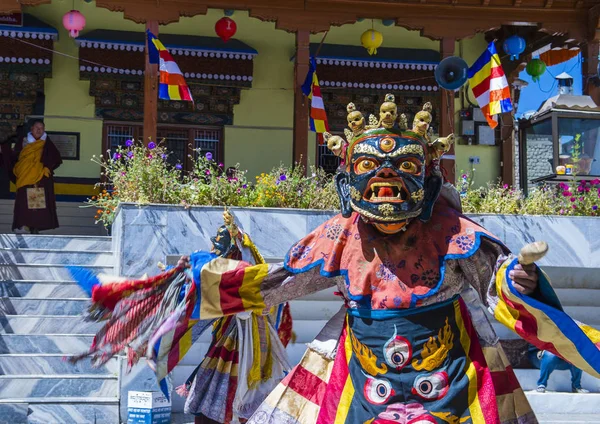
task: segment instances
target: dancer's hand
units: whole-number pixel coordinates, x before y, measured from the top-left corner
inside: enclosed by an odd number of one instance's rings
[[[182,256],[179,260],[177,264],[177,267],[180,268],[190,268],[191,266],[189,260],[190,262],[190,257],[188,256]]]
[[[538,286],[538,277],[537,268],[535,264],[531,264],[527,265],[517,264],[511,272],[510,270],[509,277],[513,280],[515,289],[521,293],[521,294],[528,295],[532,294]]]

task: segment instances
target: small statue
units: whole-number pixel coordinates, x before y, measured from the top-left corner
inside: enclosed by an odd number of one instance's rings
[[[399,128],[404,131],[408,129],[408,119],[406,115],[407,114],[401,114],[399,117]]]
[[[428,102],[423,105],[423,109],[415,115],[413,122],[413,126],[412,131],[418,134],[425,139],[428,140],[428,130],[432,120],[432,114],[431,116],[432,107],[431,103]]]
[[[395,123],[397,119],[397,107],[395,103],[395,99],[394,95],[390,94],[385,94],[385,101],[380,107],[380,113],[379,126],[384,128],[389,129],[393,128]]]
[[[379,128],[379,120],[372,114],[370,114],[369,117],[369,125],[365,128],[368,129],[366,130]]]
[[[355,137],[361,134],[365,131],[365,119],[362,113],[356,109],[355,103],[349,103],[347,106],[347,113],[348,111],[347,119],[348,125],[352,132]]]
[[[339,136],[333,135],[327,132],[324,132],[323,136],[329,150],[331,150],[336,156],[341,157],[343,150],[345,144],[343,138]]]
[[[455,140],[455,134],[451,134],[446,137],[442,137],[437,139],[433,142],[428,144],[429,149],[428,149],[432,159],[440,159],[443,155],[449,151],[451,147]]]

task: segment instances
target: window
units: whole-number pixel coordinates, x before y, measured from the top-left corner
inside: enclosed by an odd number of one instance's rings
[[[135,130],[136,128],[130,125],[105,125],[106,140],[105,141],[105,149],[102,149],[105,151],[109,149],[112,150],[120,146],[124,146],[126,141],[135,137],[136,132]]]
[[[571,164],[575,166],[577,175],[589,175],[600,176],[600,120],[596,119],[570,118],[559,117],[558,122],[559,164],[564,166]],[[573,156],[579,157],[575,160]]]
[[[194,132],[194,149],[197,154],[205,155],[210,152],[212,155],[214,161],[218,162],[223,162],[222,145],[221,140],[220,142],[222,131],[219,129],[196,129]]]
[[[191,170],[191,164],[187,155],[192,154],[193,150],[199,149],[203,155],[211,151],[214,161],[224,162],[223,136],[223,129],[219,127],[211,127],[171,125],[158,125],[157,132],[157,140],[166,142],[166,147],[169,152],[168,161],[172,164],[181,163],[184,170]],[[119,146],[124,146],[126,141],[130,139],[141,140],[143,136],[143,126],[138,123],[116,123],[108,122],[104,124],[103,151],[112,150]]]
[[[189,144],[189,130],[185,129],[170,128],[162,129],[159,128],[157,132],[157,139],[161,141],[165,139],[167,151],[169,152],[167,160],[170,164],[174,165],[178,163],[185,164],[188,152]]]
[[[328,148],[326,144],[317,144],[317,162],[319,167],[329,174],[335,174],[340,163],[340,159],[334,154]]]

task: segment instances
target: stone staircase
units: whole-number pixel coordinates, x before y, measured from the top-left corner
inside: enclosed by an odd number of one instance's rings
[[[103,423],[110,424],[119,422],[119,359],[113,359],[101,368],[93,368],[88,359],[74,365],[62,358],[85,351],[89,346],[98,327],[82,320],[80,314],[89,306],[87,296],[72,280],[64,265],[82,265],[100,272],[113,272],[113,255],[111,251],[111,239],[107,237],[90,237],[39,235],[0,235],[0,423],[18,424],[22,423],[65,424]]]
[[[125,406],[120,404],[120,387],[126,387],[128,379],[140,380],[140,376],[122,374],[122,364],[116,358],[97,370],[87,360],[74,365],[64,361],[62,357],[84,352],[89,346],[99,326],[82,321],[81,316],[89,301],[86,295],[71,279],[64,265],[82,265],[99,272],[113,272],[114,261],[111,238],[98,236],[16,235],[0,235],[0,376],[0,423],[83,424],[87,423],[116,424],[125,419]],[[570,374],[565,371],[556,371],[551,377],[548,389],[555,392],[540,394],[533,392],[538,375],[538,370],[516,370],[517,376],[542,424],[587,424],[600,422],[600,381],[584,373],[583,384],[592,394],[570,394]],[[297,342],[288,347],[291,363],[298,363],[306,346],[342,304],[329,289],[291,303]],[[600,284],[574,285],[570,282],[560,283],[555,279],[555,287],[566,308],[574,317],[600,328]],[[192,348],[172,375],[174,386],[182,384],[205,354],[211,337],[207,332]],[[193,417],[181,415],[184,400],[173,393],[173,422],[192,423]],[[497,330],[505,337],[511,337],[511,333],[498,326]]]

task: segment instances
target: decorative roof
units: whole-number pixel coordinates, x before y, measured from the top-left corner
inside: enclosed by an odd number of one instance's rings
[[[378,48],[376,55],[370,56],[365,48],[359,46],[331,44],[323,44],[320,49],[318,43],[310,43],[310,54],[314,56],[318,50],[319,52],[317,63],[338,66],[347,66],[379,68],[385,68],[421,70],[434,70],[435,66],[440,62],[440,53],[434,50],[424,49],[394,48]]]
[[[27,14],[23,15],[23,26],[0,25],[0,36],[3,37],[21,38],[30,39],[42,39],[49,40],[58,38],[58,32],[56,29],[35,17]]]
[[[600,113],[600,108],[593,100],[590,96],[584,95],[579,96],[568,94],[560,94],[545,101],[538,110],[537,112],[532,115],[530,119],[535,120],[548,113],[555,111],[567,112],[571,111],[576,112],[593,112]]]
[[[231,39],[226,43],[217,37],[212,37],[166,34],[159,34],[159,38],[172,55],[198,56],[231,59],[251,60],[257,55],[257,51],[239,40]],[[78,45],[82,48],[135,51],[145,51],[146,34],[139,32],[104,30],[93,30],[77,38]]]

